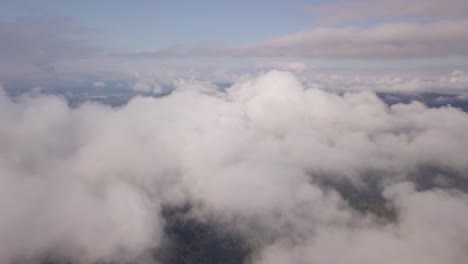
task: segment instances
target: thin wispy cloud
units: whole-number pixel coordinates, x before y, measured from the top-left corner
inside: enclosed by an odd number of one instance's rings
[[[420,19],[432,21],[437,20],[445,20],[466,19],[468,16],[468,7],[465,0],[418,0],[414,1],[394,0],[367,0],[345,1],[339,1],[316,6],[310,7],[309,11],[313,17],[314,21],[319,24],[334,24],[350,22],[360,22],[372,20],[383,20]]]
[[[468,20],[448,21],[418,24],[412,23],[397,23],[381,24],[367,28],[362,28],[354,26],[336,28],[332,27],[317,28],[309,31],[305,31],[278,37],[249,45],[241,46],[219,47],[206,45],[184,51],[171,48],[152,52],[145,52],[126,55],[131,57],[135,56],[140,57],[155,58],[171,56],[228,57],[286,57],[332,59],[379,59],[388,60],[412,58],[431,58],[468,55]]]
[[[90,43],[82,39],[76,37],[86,31],[86,27],[81,27],[75,24],[71,19],[63,17],[55,17],[51,18],[27,18],[8,20],[4,20],[0,19],[0,37],[1,41],[0,52],[0,76],[5,78],[46,74],[53,69],[53,63],[59,60],[77,58],[97,51],[97,46]]]

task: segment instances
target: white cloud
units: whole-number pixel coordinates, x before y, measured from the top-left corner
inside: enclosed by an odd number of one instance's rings
[[[133,90],[141,92],[151,92],[155,91],[155,93],[159,93],[161,91],[161,87],[157,84],[157,82],[151,79],[140,79],[136,81],[131,87]]]
[[[277,241],[266,247],[257,257],[255,263],[268,263],[272,264],[281,263],[337,263],[364,264],[377,262],[382,263],[464,263],[468,256],[465,249],[468,244],[468,239],[460,234],[468,232],[468,226],[463,219],[468,216],[468,196],[464,194],[453,194],[441,191],[416,192],[403,184],[390,187],[387,191],[398,197],[395,202],[401,213],[401,217],[398,224],[385,227],[374,225],[359,225],[352,227],[336,225],[324,225],[307,235],[302,239],[293,240],[292,238]]]
[[[101,81],[97,81],[93,82],[92,86],[95,87],[104,87],[105,85],[105,83]]]
[[[436,92],[446,92],[451,93],[455,92],[462,93],[468,92],[468,74],[463,71],[456,70],[445,76],[406,76],[391,74],[393,75],[377,75],[333,74],[313,73],[309,72],[301,76],[307,84],[313,87],[321,89],[339,91],[367,91],[407,93]]]
[[[32,258],[45,254],[57,254],[86,263],[98,261],[131,260],[160,245],[164,221],[160,215],[161,204],[193,202],[198,217],[213,217],[226,223],[226,228],[234,228],[259,237],[254,263],[302,263],[312,261],[327,263],[374,263],[378,260],[389,263],[411,263],[423,261],[430,263],[463,263],[467,261],[466,248],[468,204],[466,195],[457,192],[432,190],[419,192],[406,185],[386,185],[385,195],[399,209],[399,222],[383,224],[372,217],[360,215],[346,204],[336,192],[323,188],[311,180],[318,175],[349,177],[358,182],[366,172],[373,171],[388,175],[384,182],[398,182],[420,166],[431,164],[467,174],[468,168],[468,114],[453,108],[429,109],[417,102],[388,107],[372,92],[347,93],[340,95],[306,87],[292,73],[273,71],[239,82],[223,93],[203,88],[204,82],[183,82],[175,92],[162,98],[136,98],[124,106],[116,108],[95,104],[86,104],[71,110],[63,100],[51,96],[20,98],[14,103],[4,95],[0,96],[0,243],[0,262],[7,263],[18,257]]]
[[[307,67],[306,63],[298,61],[291,61],[287,62],[269,62],[257,63],[256,67],[260,69],[266,70],[270,70],[273,69],[287,71],[296,72],[300,72],[304,71],[308,68]]]
[[[457,89],[462,89],[466,90],[468,87],[468,73],[458,70],[454,70],[456,71],[451,72],[449,76],[450,77],[442,77],[439,81],[442,87],[449,87]]]

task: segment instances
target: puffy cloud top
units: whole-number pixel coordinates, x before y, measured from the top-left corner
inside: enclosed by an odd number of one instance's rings
[[[158,248],[164,236],[160,207],[166,204],[182,204],[188,201],[194,204],[194,216],[201,218],[213,217],[230,228],[258,237],[258,246],[252,259],[256,263],[374,263],[378,261],[385,263],[462,263],[467,261],[468,231],[468,196],[459,191],[438,189],[421,191],[408,182],[412,173],[422,166],[431,165],[449,169],[466,177],[468,169],[468,114],[450,107],[430,109],[418,102],[387,106],[372,92],[356,92],[340,95],[306,87],[292,73],[271,71],[257,77],[236,83],[225,92],[207,92],[202,89],[182,89],[162,98],[137,98],[119,108],[90,103],[71,110],[62,99],[53,96],[25,97],[13,101],[5,95],[0,96],[0,221],[0,262],[7,263],[20,259],[31,260],[51,253],[83,263],[102,261],[137,261],[150,250]],[[381,224],[376,218],[357,213],[337,192],[318,183],[318,178],[349,179],[357,184],[365,184],[364,176],[371,172],[379,175],[384,196],[398,211],[398,222]]]

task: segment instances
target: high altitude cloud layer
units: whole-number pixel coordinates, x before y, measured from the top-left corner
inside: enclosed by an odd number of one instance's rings
[[[34,77],[42,76],[54,70],[53,63],[58,60],[74,58],[95,51],[95,47],[80,39],[74,38],[85,30],[76,25],[69,19],[57,17],[51,18],[21,18],[9,20],[0,19],[0,37],[1,41],[0,54],[0,78],[15,78],[27,76]]]
[[[468,8],[465,0],[421,0],[408,2],[403,0],[392,1],[386,0],[371,1],[365,0],[356,1],[332,1],[326,4],[320,4],[307,8],[309,14],[314,22],[305,27],[300,31],[269,38],[262,41],[246,45],[224,46],[209,45],[205,44],[199,47],[182,49],[178,47],[154,51],[138,53],[132,56],[158,57],[195,55],[196,56],[220,56],[299,57],[333,59],[377,59],[382,60],[416,58],[432,58],[456,56],[468,56],[467,14]]]
[[[260,43],[245,46],[214,48],[204,48],[194,49],[191,54],[196,55],[229,56],[297,57],[318,58],[363,59],[392,59],[415,58],[428,58],[460,55],[464,56],[468,55],[468,34],[466,30],[468,23],[467,19],[459,21],[451,21],[433,22],[424,24],[404,23],[395,23],[383,24],[364,29],[351,26],[339,28],[331,27],[323,27],[270,39]]]
[[[258,44],[238,48],[231,51],[235,54],[245,54],[261,56],[289,56],[323,58],[397,59],[404,58],[428,58],[450,56],[466,56],[468,52],[468,36],[466,32],[468,8],[464,0],[454,0],[444,1],[440,0],[396,1],[381,0],[375,1],[360,0],[358,1],[338,1],[310,8],[311,13],[317,24],[316,28],[267,40]],[[374,21],[365,27],[359,26],[359,22]],[[341,27],[334,27],[333,24],[346,22]],[[405,20],[410,22],[400,22]]]
[[[433,20],[450,20],[463,18],[467,18],[468,7],[465,0],[414,0],[410,2],[402,0],[365,0],[345,1],[341,0],[336,2],[329,3],[309,8],[310,12],[319,23],[336,23],[362,21],[373,19],[393,20],[405,18]]]
[[[351,75],[327,74],[317,73],[319,74],[308,73],[301,76],[310,86],[327,90],[346,91],[358,91],[369,90],[379,92],[415,93],[431,92],[448,93],[459,93],[461,97],[465,97],[464,93],[468,92],[468,73],[458,70],[456,70],[444,76],[428,76],[426,77],[390,75],[377,76],[373,75]]]
[[[258,245],[252,257],[253,263],[418,263],[463,263],[467,261],[468,231],[468,196],[460,191],[439,189],[421,191],[408,181],[408,175],[427,165],[442,167],[467,177],[468,114],[453,108],[429,109],[419,102],[387,106],[371,92],[348,93],[339,95],[305,87],[293,74],[273,71],[234,85],[225,92],[215,92],[209,89],[184,89],[184,85],[170,95],[160,98],[137,98],[119,109],[91,103],[71,110],[62,99],[52,96],[24,97],[13,100],[2,94],[0,99],[0,263],[10,263],[18,259],[33,263],[43,255],[54,255],[82,263],[101,261],[135,261],[148,264],[148,252],[159,247],[164,236],[164,221],[159,213],[162,205],[192,203],[194,217],[212,218],[256,241]],[[324,188],[315,180],[348,178],[360,186],[366,186],[363,178],[369,171],[378,176],[383,195],[398,211],[398,222],[383,223],[375,218],[357,213],[330,187]],[[442,172],[437,178],[449,180]]]

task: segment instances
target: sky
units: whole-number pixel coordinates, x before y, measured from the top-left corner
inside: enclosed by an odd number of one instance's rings
[[[10,18],[29,16],[65,16],[76,20],[80,25],[94,29],[105,35],[104,44],[134,51],[149,49],[158,49],[174,45],[194,45],[210,41],[238,44],[251,42],[303,29],[307,20],[304,1],[265,1],[157,1],[145,0],[132,2],[128,1],[46,1],[7,1],[2,7],[1,15]]]
[[[75,75],[67,81],[87,78],[88,83],[101,81],[111,75],[171,71],[209,72],[251,73],[272,68],[295,71],[321,73],[382,74],[407,75],[411,73],[420,78],[437,74],[437,78],[447,77],[451,72],[468,70],[468,33],[465,29],[468,25],[467,7],[463,0],[414,0],[410,5],[405,1],[378,0],[332,1],[140,1],[56,1],[2,0],[0,14],[0,35],[2,42],[0,53],[0,82],[5,86],[30,80],[27,85],[46,85],[55,79],[63,79],[65,75]]]
[[[367,1],[363,0],[353,1],[316,1],[195,1],[152,1],[148,0],[132,1],[55,1],[47,0],[38,2],[22,0],[18,1],[2,0],[1,20],[19,20],[30,17],[42,18],[59,17],[72,21],[75,25],[89,30],[87,37],[100,39],[100,43],[108,48],[112,47],[131,52],[162,49],[177,45],[191,47],[207,43],[222,43],[228,45],[245,45],[321,28],[344,28],[348,27],[369,28],[384,23],[396,24],[405,22],[416,24],[467,19],[463,1],[459,0],[442,1],[426,0],[415,1],[414,6],[408,6],[405,1]]]

